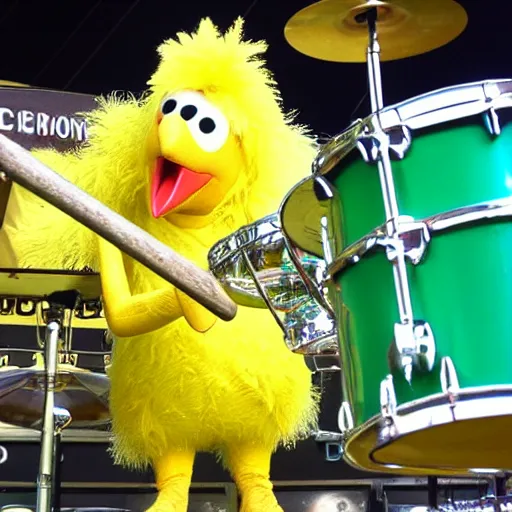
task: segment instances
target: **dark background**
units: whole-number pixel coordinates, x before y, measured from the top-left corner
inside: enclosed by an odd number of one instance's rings
[[[202,17],[209,16],[223,30],[229,27],[236,17],[245,14],[247,38],[264,39],[269,43],[268,65],[275,74],[284,98],[286,108],[300,110],[300,121],[311,126],[316,133],[334,134],[344,129],[356,115],[367,115],[369,108],[367,99],[357,108],[367,89],[365,65],[322,62],[302,55],[287,44],[283,34],[284,25],[292,15],[312,2],[308,0],[88,0],[73,1],[52,0],[3,0],[0,4],[0,32],[3,46],[0,64],[0,78],[37,86],[95,94],[119,90],[142,91],[157,62],[155,48],[165,39],[172,37],[180,30],[192,31]],[[511,21],[509,16],[512,9],[506,0],[459,0],[469,15],[468,26],[461,36],[446,46],[423,55],[383,64],[384,101],[389,104],[441,87],[477,80],[512,77],[512,59],[510,55]]]

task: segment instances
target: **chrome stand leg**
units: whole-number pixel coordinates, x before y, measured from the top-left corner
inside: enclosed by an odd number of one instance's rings
[[[54,407],[55,435],[54,439],[53,462],[53,471],[52,469],[53,477],[53,511],[60,511],[60,469],[62,453],[61,450],[61,441],[62,431],[71,423],[72,419],[70,412],[66,409],[59,407]]]
[[[366,14],[369,32],[369,43],[367,53],[367,61],[371,106],[372,113],[376,114],[379,129],[381,137],[379,151],[379,157],[377,161],[383,197],[389,237],[396,238],[398,233],[399,212],[394,182],[387,138],[381,129],[379,114],[383,107],[383,98],[380,65],[380,49],[377,36],[376,25],[377,9],[372,7]],[[405,259],[405,256],[402,251],[396,251],[396,259],[393,268],[400,317],[402,324],[411,326],[411,335],[413,318]]]
[[[53,494],[54,488],[54,458],[56,426],[54,412],[54,399],[55,379],[57,366],[58,350],[58,341],[60,329],[60,323],[52,319],[48,324],[46,329],[45,344],[45,370],[46,374],[45,395],[41,444],[40,464],[37,485],[37,491],[36,512],[52,512],[54,496]]]
[[[392,262],[393,273],[400,323],[395,325],[395,342],[400,361],[400,365],[408,382],[412,380],[412,371],[418,351],[418,339],[426,338],[425,345],[430,347],[434,345],[430,338],[430,328],[427,324],[424,329],[422,321],[417,335],[409,286],[405,252],[400,235],[400,216],[394,182],[389,147],[389,138],[382,128],[380,117],[380,112],[383,107],[383,100],[380,61],[380,48],[377,35],[377,7],[371,7],[355,19],[359,21],[365,21],[368,25],[369,41],[367,51],[368,82],[370,91],[371,109],[376,119],[376,132],[371,136],[375,139],[377,152],[376,159],[380,180],[386,217],[387,236],[393,241],[393,247],[388,248],[388,257]]]

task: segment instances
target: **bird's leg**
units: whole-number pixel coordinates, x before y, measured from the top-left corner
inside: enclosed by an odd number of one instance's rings
[[[277,501],[273,492],[273,486],[270,480],[270,463],[272,454],[270,450],[257,446],[239,446],[234,449],[230,449],[227,454],[227,463],[234,479],[241,497],[241,505],[240,512],[283,512]]]
[[[156,477],[156,481],[158,492],[157,498],[153,505],[148,509],[148,512],[187,512],[189,496],[189,489],[191,482],[195,453],[186,451],[188,452],[172,452],[155,461],[153,465]]]

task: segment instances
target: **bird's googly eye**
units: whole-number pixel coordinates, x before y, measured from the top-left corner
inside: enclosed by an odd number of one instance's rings
[[[192,121],[188,123],[191,132],[198,145],[206,152],[215,152],[222,148],[228,139],[230,129],[228,120],[220,110],[210,103],[205,103],[199,107],[198,112]]]
[[[215,122],[214,120],[208,117],[203,117],[199,123],[199,127],[201,131],[205,134],[209,134],[213,132],[214,131],[216,127]]]
[[[181,108],[180,114],[183,120],[188,121],[190,121],[197,113],[198,108],[194,105],[185,105],[185,106]]]
[[[175,110],[177,106],[177,102],[176,99],[172,98],[167,98],[162,104],[161,110],[164,115],[166,115],[170,114]]]
[[[186,122],[189,130],[195,141],[202,150],[206,152],[215,152],[221,149],[227,140],[229,135],[229,122],[222,112],[202,94],[196,91],[186,90],[174,93],[170,96],[166,97],[162,103],[161,110],[164,115],[178,113],[182,119]]]

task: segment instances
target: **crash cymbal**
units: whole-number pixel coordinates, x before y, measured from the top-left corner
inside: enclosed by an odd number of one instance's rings
[[[55,406],[64,408],[71,414],[72,422],[68,428],[88,428],[110,423],[110,415],[108,403],[108,396],[110,388],[110,381],[106,375],[75,367],[69,364],[58,364],[56,373],[54,394]],[[0,422],[21,427],[39,429],[42,423],[44,409],[46,376],[41,355],[34,366],[26,368],[22,368],[15,366],[8,366],[0,368]]]
[[[6,80],[0,80],[0,87],[29,87],[29,85],[12,81]]]
[[[300,52],[311,57],[332,62],[365,62],[368,43],[368,28],[366,23],[356,21],[356,17],[372,7],[377,7],[377,35],[381,50],[380,61],[396,60],[424,53],[445,45],[460,35],[467,25],[467,14],[463,7],[454,0],[394,0],[390,1],[370,0],[322,0],[297,12],[287,23],[284,31],[286,39],[291,46]]]

